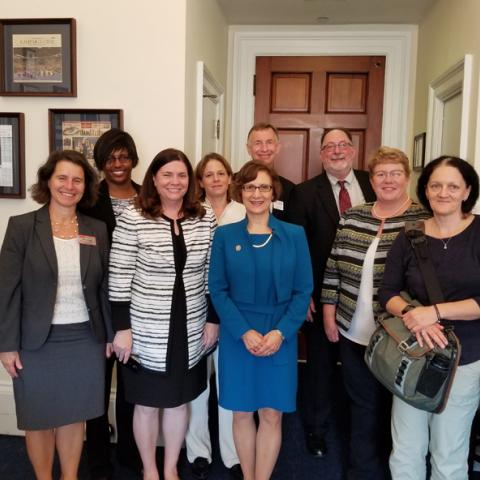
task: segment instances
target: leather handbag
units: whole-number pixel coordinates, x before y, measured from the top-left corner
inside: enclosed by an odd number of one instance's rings
[[[452,326],[444,325],[444,333],[449,343],[445,348],[424,346],[420,347],[415,336],[405,326],[402,319],[385,312],[379,316],[377,328],[371,338],[365,353],[365,361],[372,374],[392,393],[414,407],[431,412],[439,413],[445,408],[460,356],[461,346]],[[430,258],[422,222],[407,222],[405,230],[414,250],[425,284],[431,304],[443,303],[443,295]],[[401,295],[413,308],[421,303],[411,300],[403,291]]]

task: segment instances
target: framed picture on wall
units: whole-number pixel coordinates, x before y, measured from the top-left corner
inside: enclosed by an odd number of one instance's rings
[[[426,133],[424,132],[419,134],[414,137],[413,160],[413,170],[422,170],[425,164],[425,155],[426,137]]]
[[[97,140],[104,132],[113,128],[123,128],[123,110],[115,109],[72,109],[68,110],[58,109],[49,109],[49,143],[50,151],[57,150],[72,149],[83,153],[89,161],[93,162],[93,149]]]
[[[77,95],[76,86],[76,27],[75,18],[65,19],[0,19],[0,95],[7,96],[64,96],[73,97]]]
[[[24,113],[0,113],[0,198],[7,198],[20,199],[25,198],[25,164],[24,153],[25,149],[24,136]]]

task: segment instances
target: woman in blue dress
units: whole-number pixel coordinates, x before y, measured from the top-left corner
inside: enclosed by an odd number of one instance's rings
[[[219,227],[214,237],[209,276],[210,295],[220,319],[219,376],[219,400],[221,407],[234,411],[233,430],[235,444],[245,480],[269,480],[277,459],[281,443],[281,424],[282,412],[293,412],[296,407],[297,375],[297,331],[305,318],[313,285],[308,245],[302,228],[278,220],[270,214],[272,202],[279,197],[281,189],[277,173],[261,163],[250,161],[245,164],[235,177],[233,195],[245,205],[247,216],[243,221]],[[257,431],[253,415],[256,410],[259,416],[259,426]]]

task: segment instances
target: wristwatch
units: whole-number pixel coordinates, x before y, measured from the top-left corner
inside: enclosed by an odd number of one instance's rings
[[[408,312],[414,309],[416,307],[411,304],[407,304],[401,311],[401,314],[404,315]]]

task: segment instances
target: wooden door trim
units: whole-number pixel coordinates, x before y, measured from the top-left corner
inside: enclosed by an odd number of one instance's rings
[[[412,136],[411,128],[408,124],[412,107],[411,99],[414,88],[415,55],[418,27],[409,25],[369,25],[362,26],[318,27],[301,26],[289,27],[272,27],[236,26],[229,27],[229,89],[231,96],[228,113],[229,139],[228,155],[236,171],[247,159],[245,148],[245,140],[254,118],[253,80],[256,56],[281,55],[286,56],[321,55],[386,55],[384,111],[383,116],[382,143],[408,151],[407,140]]]

